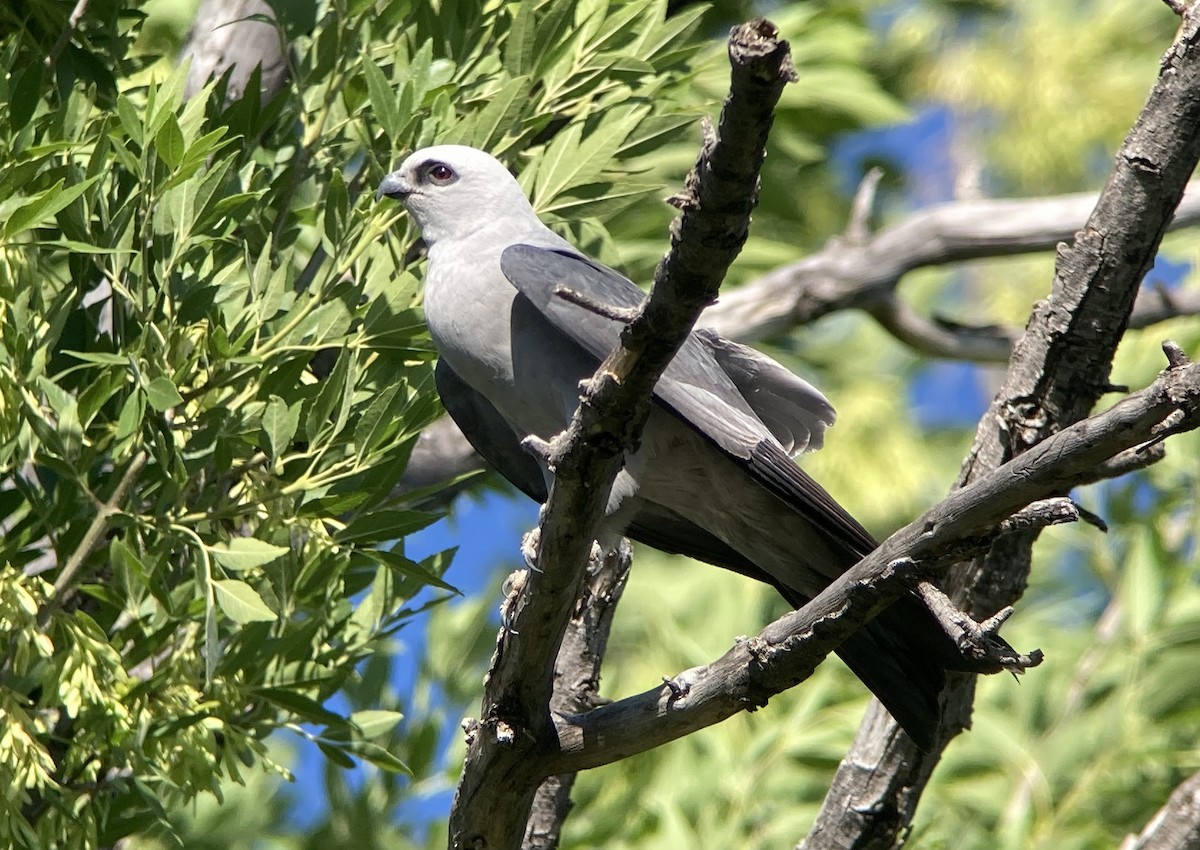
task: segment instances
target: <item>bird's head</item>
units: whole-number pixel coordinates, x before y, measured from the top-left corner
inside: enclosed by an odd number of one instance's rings
[[[482,150],[462,145],[441,145],[421,149],[408,156],[398,169],[385,177],[378,188],[377,197],[389,197],[402,202],[419,227],[424,239],[430,246],[442,239],[452,240],[462,238],[481,228],[501,224],[524,225],[537,219],[519,184],[501,162]]]

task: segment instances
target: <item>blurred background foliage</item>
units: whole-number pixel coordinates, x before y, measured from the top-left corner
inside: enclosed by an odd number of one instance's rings
[[[1140,107],[1178,22],[1164,5],[1142,0],[810,0],[806,3],[402,0],[280,1],[291,80],[276,99],[225,102],[220,81],[186,101],[178,60],[194,7],[174,0],[93,0],[65,42],[70,2],[19,0],[0,9],[0,307],[1,624],[10,638],[0,665],[0,836],[17,846],[124,846],[142,848],[444,847],[444,817],[462,756],[458,720],[477,711],[479,686],[495,633],[498,588],[531,513],[511,508],[490,479],[476,480],[433,531],[433,555],[413,561],[400,538],[436,519],[410,498],[388,496],[419,428],[437,412],[426,378],[431,355],[419,321],[419,263],[404,216],[372,200],[372,188],[404,152],[437,141],[475,143],[507,159],[545,217],[591,252],[644,282],[664,249],[669,196],[696,154],[699,115],[715,115],[727,78],[723,36],[731,24],[766,12],[791,42],[801,81],[787,90],[775,125],[752,237],[730,278],[733,286],[818,248],[845,228],[851,194],[868,167],[884,167],[876,224],[939,200],[1099,189],[1114,149]],[[1039,541],[1030,589],[1005,635],[1020,648],[1043,647],[1048,661],[1019,682],[996,676],[980,683],[974,730],[953,743],[921,806],[910,847],[1101,848],[1140,828],[1180,780],[1200,767],[1196,548],[1199,439],[1185,435],[1153,469],[1076,493],[1112,530],[1052,529]],[[580,778],[566,846],[780,847],[804,835],[865,705],[865,690],[833,659],[810,681],[757,712]],[[923,360],[858,314],[842,313],[765,346],[823,389],[839,409],[839,425],[806,467],[874,531],[885,535],[949,488],[999,370]],[[769,589],[640,548],[605,664],[604,693],[619,698],[717,655],[784,609]],[[922,311],[1020,326],[1053,277],[1049,255],[985,261],[908,275],[899,292]],[[1157,344],[1167,336],[1198,352],[1196,322],[1180,319],[1125,338],[1113,381],[1140,388],[1164,365]],[[1168,237],[1151,283],[1195,287],[1195,236]],[[458,533],[497,538],[476,563],[443,551]],[[92,521],[131,465],[137,474],[97,538]]]

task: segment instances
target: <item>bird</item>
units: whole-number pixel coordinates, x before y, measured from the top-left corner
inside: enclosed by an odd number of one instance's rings
[[[477,148],[446,144],[416,150],[380,182],[376,197],[402,201],[428,249],[422,308],[438,357],[434,378],[445,409],[486,462],[525,494],[544,504],[554,473],[521,443],[531,435],[548,441],[566,428],[579,402],[579,385],[614,347],[623,327],[618,311],[641,304],[645,293],[624,276],[587,256],[541,222],[517,180],[499,160]],[[770,584],[794,607],[801,607],[877,546],[875,538],[794,461],[798,454],[821,447],[836,411],[820,390],[760,352],[700,328],[689,335],[659,380],[639,445],[627,453],[609,497],[597,540],[609,548],[623,535],[663,551],[685,555]],[[928,751],[935,745],[946,669],[969,669],[965,658],[920,598],[907,593],[843,642],[836,651],[857,677],[870,689],[917,746]],[[562,285],[586,297],[562,298]]]

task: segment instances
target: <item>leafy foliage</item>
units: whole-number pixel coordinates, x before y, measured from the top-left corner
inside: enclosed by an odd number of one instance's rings
[[[346,768],[363,758],[390,772],[408,769],[380,740],[396,726],[400,705],[341,714],[324,706],[333,694],[360,687],[372,658],[418,609],[410,600],[425,588],[453,589],[441,579],[445,555],[415,564],[395,542],[435,518],[392,494],[420,428],[438,414],[416,285],[396,246],[382,238],[399,216],[374,214],[368,192],[400,151],[438,139],[473,143],[516,157],[537,149],[536,196],[545,210],[598,215],[614,195],[637,199],[639,185],[621,178],[616,161],[636,146],[651,147],[681,124],[654,97],[695,46],[685,36],[696,14],[664,22],[659,6],[560,2],[508,6],[442,3],[440,8],[397,3],[335,3],[309,31],[292,17],[280,18],[294,44],[294,88],[270,104],[255,95],[226,104],[222,80],[184,103],[182,70],[129,53],[143,16],[134,7],[94,2],[72,32],[56,3],[5,10],[0,148],[0,310],[0,515],[4,529],[0,619],[11,636],[0,664],[5,735],[0,743],[3,839],[19,847],[104,845],[165,818],[165,807],[222,789],[256,764],[286,774],[263,740],[284,727],[313,740],[333,763]],[[40,70],[62,32],[68,39],[51,76]]]

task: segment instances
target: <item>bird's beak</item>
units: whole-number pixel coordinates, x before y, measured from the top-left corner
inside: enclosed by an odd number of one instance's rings
[[[386,197],[403,202],[412,191],[412,187],[403,180],[400,171],[395,171],[386,176],[379,185],[376,195],[377,200]]]

